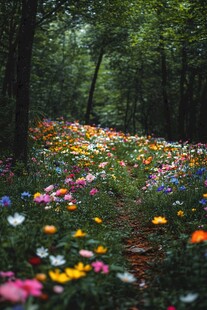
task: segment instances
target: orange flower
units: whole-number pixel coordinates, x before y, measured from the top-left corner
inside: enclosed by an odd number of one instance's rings
[[[46,274],[42,273],[39,273],[35,275],[35,279],[36,279],[41,282],[44,282],[45,281],[47,277]]]
[[[203,198],[207,198],[207,193],[205,194],[203,194]]]
[[[53,234],[57,232],[57,228],[53,225],[47,225],[43,227],[43,232],[46,234]]]
[[[152,221],[153,224],[166,224],[167,222],[166,218],[165,217],[157,216],[159,217],[154,217],[154,219]]]
[[[191,240],[189,240],[193,243],[200,243],[198,242],[206,241],[207,239],[207,232],[202,230],[198,230],[194,231],[191,237]]]
[[[153,157],[152,156],[148,157],[145,161],[144,159],[143,162],[145,165],[149,165],[152,161]]]
[[[68,211],[75,211],[77,208],[77,206],[75,205],[68,205],[67,208]]]

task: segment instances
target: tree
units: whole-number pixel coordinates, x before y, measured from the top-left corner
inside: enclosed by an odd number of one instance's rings
[[[14,162],[19,161],[23,162],[25,165],[27,162],[27,155],[28,133],[28,129],[29,119],[28,117],[30,101],[30,81],[31,69],[32,49],[34,36],[35,32],[36,16],[37,10],[38,0],[22,0],[22,9],[20,27],[19,31],[18,46],[17,76],[17,83],[16,106],[15,131],[14,142]]]

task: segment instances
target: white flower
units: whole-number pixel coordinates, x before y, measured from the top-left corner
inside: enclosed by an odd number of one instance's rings
[[[11,226],[16,227],[18,225],[22,224],[25,219],[25,216],[20,214],[16,212],[16,214],[15,212],[13,216],[11,216],[11,215],[7,217],[7,219],[10,225],[13,225]]]
[[[47,249],[42,246],[43,247],[37,248],[36,252],[37,256],[39,256],[41,258],[47,257],[49,254],[48,253],[48,249]]]
[[[117,277],[123,282],[130,283],[132,283],[136,281],[136,278],[131,274],[127,272],[123,272],[125,273],[117,273]]]
[[[176,200],[173,204],[174,206],[177,205],[183,205],[184,202],[181,202],[177,200],[177,202]]]
[[[66,261],[64,258],[64,256],[60,255],[55,256],[51,255],[49,257],[51,264],[52,265],[54,266],[58,266],[63,265]]]
[[[185,303],[190,303],[197,299],[198,295],[197,293],[189,293],[183,296],[180,296],[180,300]]]

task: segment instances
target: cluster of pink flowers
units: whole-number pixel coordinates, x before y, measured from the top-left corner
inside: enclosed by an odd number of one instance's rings
[[[101,261],[96,261],[91,264],[94,270],[94,272],[98,273],[101,272],[105,274],[109,273],[109,266],[105,264]]]
[[[2,301],[6,301],[15,302],[13,303],[19,302],[24,303],[27,299],[29,296],[33,296],[37,297],[41,295],[43,291],[41,291],[43,287],[41,283],[35,279],[27,279],[25,280],[17,279],[13,281],[10,280],[0,286],[0,300]]]

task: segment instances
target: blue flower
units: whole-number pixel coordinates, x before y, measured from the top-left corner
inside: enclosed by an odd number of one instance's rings
[[[21,198],[24,199],[28,198],[32,195],[28,192],[24,192],[22,193],[21,194]]]
[[[23,305],[16,305],[12,307],[12,310],[24,310],[25,308],[24,309]]]
[[[180,186],[179,189],[181,191],[187,190],[185,189],[187,188],[183,185],[184,186]]]
[[[172,182],[170,183],[173,183],[177,185],[179,182],[177,178],[173,177],[172,177],[170,181]]]
[[[201,168],[196,171],[196,175],[200,175],[199,176],[203,175],[203,174],[206,170],[206,168]]]
[[[203,198],[204,199],[202,199],[198,202],[203,205],[206,205],[207,201],[207,200]]]
[[[11,205],[11,201],[9,197],[7,196],[3,196],[0,200],[0,205],[4,207],[7,207]]]
[[[61,174],[62,173],[62,169],[60,167],[56,167],[56,169],[55,169],[58,174]]]

